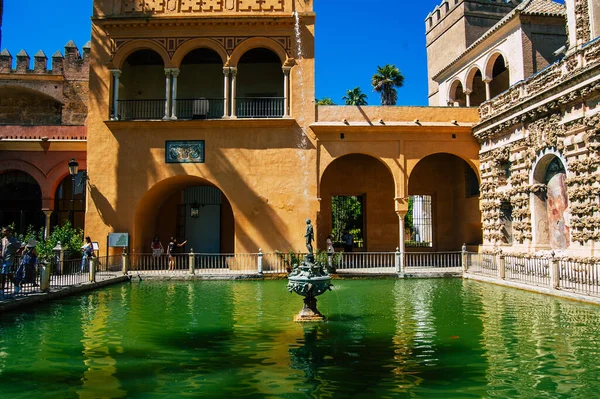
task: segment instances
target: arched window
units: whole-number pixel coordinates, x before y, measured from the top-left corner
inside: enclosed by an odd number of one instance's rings
[[[79,172],[74,179],[70,176],[65,177],[58,186],[55,195],[55,201],[54,212],[52,213],[51,226],[62,225],[68,220],[73,227],[83,229],[85,224],[86,185],[86,183],[83,177],[83,172]]]

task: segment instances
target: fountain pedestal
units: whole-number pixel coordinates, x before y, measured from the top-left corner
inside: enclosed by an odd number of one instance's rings
[[[308,254],[301,265],[294,265],[294,269],[288,276],[288,290],[304,297],[304,307],[293,319],[297,322],[323,322],[326,318],[317,310],[317,301],[316,297],[331,289],[331,276],[328,274],[323,265],[314,263],[314,257]]]

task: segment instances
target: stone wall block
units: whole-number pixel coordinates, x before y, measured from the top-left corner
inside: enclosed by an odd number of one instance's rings
[[[34,55],[34,72],[37,73],[46,73],[47,71],[47,58],[43,51],[41,49],[39,52]]]
[[[52,74],[59,75],[63,75],[64,71],[64,60],[63,56],[60,52],[59,50],[52,55],[52,64],[51,71],[52,69]]]
[[[0,54],[0,73],[8,73],[11,71],[12,67],[12,55],[5,48]]]
[[[22,50],[17,54],[16,59],[17,57],[16,72],[19,73],[26,73],[29,68],[30,62],[30,58],[29,56],[25,50]]]

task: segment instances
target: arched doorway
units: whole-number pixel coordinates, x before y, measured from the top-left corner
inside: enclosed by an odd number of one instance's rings
[[[532,197],[535,242],[541,246],[548,246],[553,249],[567,249],[570,245],[570,227],[569,222],[570,218],[569,203],[566,182],[566,170],[562,161],[556,155],[547,154],[538,161],[533,174],[533,183],[541,186],[543,190],[538,190]]]
[[[336,159],[325,169],[321,182],[320,190],[321,194],[321,201],[318,236],[318,248],[324,249],[327,235],[332,234],[334,239],[334,246],[342,248],[345,242],[343,235],[348,232],[353,236],[355,251],[394,251],[398,245],[399,239],[398,227],[399,223],[395,210],[394,197],[395,187],[394,178],[385,164],[371,156],[360,154],[349,154]]]
[[[41,189],[37,181],[30,175],[21,171],[7,171],[0,174],[0,226],[6,226],[14,224],[16,232],[25,233],[30,226],[37,230],[43,228],[45,223],[45,218],[42,210]]]
[[[486,90],[481,71],[477,68],[472,69],[467,78],[467,88],[471,90],[470,97],[470,106],[478,106],[482,104],[486,99]]]
[[[426,157],[420,160],[410,174],[408,187],[409,199],[409,211],[405,219],[405,239],[406,249],[417,248],[418,251],[426,250],[439,251],[459,251],[463,243],[470,245],[478,245],[482,243],[481,216],[479,209],[479,180],[477,174],[469,164],[457,156],[445,153],[438,153]]]
[[[180,243],[187,239],[187,244],[182,250],[186,252],[192,249],[196,253],[234,253],[234,218],[231,204],[221,190],[206,180],[197,177],[187,176],[179,176],[162,182],[150,189],[142,199],[136,211],[134,236],[134,246],[138,253],[150,253],[150,243],[153,237],[157,234],[165,247],[171,237],[176,237]]]
[[[73,178],[70,175],[62,179],[56,190],[54,208],[51,218],[51,226],[63,225],[68,221],[72,227],[77,228],[84,229],[85,225],[86,187],[86,182],[83,177],[85,172],[81,171]]]

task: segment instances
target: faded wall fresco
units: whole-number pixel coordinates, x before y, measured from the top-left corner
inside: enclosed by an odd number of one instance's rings
[[[552,249],[565,249],[569,247],[570,243],[569,206],[566,187],[566,174],[557,158],[550,164],[546,175],[547,185],[547,201],[546,199],[550,245]]]

